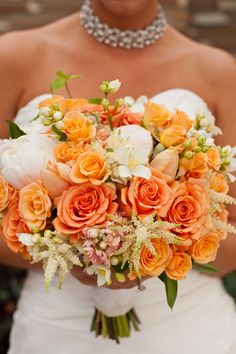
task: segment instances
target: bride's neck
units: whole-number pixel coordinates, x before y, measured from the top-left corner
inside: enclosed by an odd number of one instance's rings
[[[103,22],[108,24],[109,26],[114,27],[121,29],[132,29],[134,30],[143,28],[150,24],[155,18],[157,14],[157,10],[158,0],[148,0],[148,2],[145,2],[144,7],[133,13],[128,12],[126,13],[124,9],[125,5],[119,4],[117,3],[114,13],[105,6],[101,0],[93,0],[93,8],[95,13],[99,18]]]

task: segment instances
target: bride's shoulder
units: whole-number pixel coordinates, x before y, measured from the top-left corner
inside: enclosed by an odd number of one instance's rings
[[[170,42],[175,43],[176,47],[176,51],[182,56],[187,58],[189,62],[193,65],[197,63],[199,69],[206,70],[210,74],[216,70],[214,69],[224,68],[226,67],[230,70],[236,67],[236,61],[234,57],[230,54],[222,49],[202,43],[196,41],[192,39],[177,31],[171,27],[170,30]]]
[[[34,56],[42,56],[44,50],[47,50],[48,47],[56,46],[56,43],[59,42],[58,38],[62,39],[69,33],[65,33],[71,30],[70,26],[72,27],[74,23],[77,18],[77,14],[75,14],[38,28],[26,30],[16,31],[10,32],[1,36],[0,37],[0,64],[4,60],[8,62],[16,59],[17,63],[24,63],[27,65],[30,61],[32,64]]]

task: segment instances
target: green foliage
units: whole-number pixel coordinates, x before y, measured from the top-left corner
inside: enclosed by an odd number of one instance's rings
[[[200,264],[196,262],[193,262],[193,269],[200,272],[211,273],[223,272],[221,270],[213,266],[211,263],[207,264]]]
[[[26,133],[19,128],[17,124],[12,121],[7,121],[8,126],[9,130],[9,134],[12,139],[16,139],[20,137],[21,136],[26,135]]]
[[[66,141],[67,139],[67,135],[59,130],[55,125],[52,125],[52,130],[55,134],[57,137],[59,141]]]
[[[102,99],[98,97],[94,97],[96,98],[92,98],[88,99],[88,102],[91,104],[101,104]]]
[[[229,274],[223,279],[223,283],[228,293],[234,298],[234,299],[236,303],[236,271]]]
[[[117,265],[113,265],[112,267],[116,272],[121,273],[125,272],[128,268],[129,266],[128,262],[126,262],[123,266],[122,262],[118,263]]]
[[[175,303],[177,297],[178,289],[178,282],[168,277],[164,271],[159,277],[160,280],[165,284],[166,296],[167,302],[170,308],[172,309]]]
[[[68,87],[68,80],[73,79],[80,78],[80,75],[75,74],[69,75],[64,73],[64,72],[60,70],[56,72],[56,77],[51,83],[50,88],[52,93],[59,89],[66,88],[68,95],[71,99],[72,96],[70,91]]]

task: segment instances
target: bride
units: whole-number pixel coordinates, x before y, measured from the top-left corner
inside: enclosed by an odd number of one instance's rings
[[[39,29],[7,34],[0,38],[0,113],[1,137],[7,136],[5,120],[16,118],[16,122],[25,127],[37,110],[37,103],[47,96],[49,85],[58,69],[68,73],[80,73],[82,77],[80,82],[71,82],[71,89],[75,96],[96,97],[98,93],[97,88],[104,79],[111,80],[119,78],[123,84],[119,95],[136,97],[145,94],[155,102],[167,105],[171,109],[180,108],[192,116],[196,111],[211,110],[224,133],[220,143],[234,145],[236,124],[235,118],[236,104],[236,67],[235,60],[223,51],[205,46],[194,42],[180,34],[165,22],[165,17],[157,0],[87,0],[80,16],[78,13]],[[0,252],[0,262],[12,266],[29,268],[29,273],[14,318],[9,354],[67,354],[104,353],[117,354],[124,351],[130,354],[138,353],[159,354],[236,354],[236,316],[234,304],[223,288],[220,277],[213,277],[193,272],[180,285],[179,297],[172,313],[166,306],[163,285],[158,279],[149,279],[145,281],[146,291],[135,293],[135,307],[142,320],[142,331],[123,341],[120,346],[110,341],[99,338],[95,339],[89,331],[90,322],[93,311],[94,291],[94,280],[79,271],[68,277],[64,284],[63,290],[59,291],[56,284],[52,284],[48,294],[44,292],[42,274],[41,270],[24,263],[21,258],[9,252],[1,239]],[[236,238],[230,235],[223,243],[215,263],[217,267],[228,272],[236,268]],[[136,288],[111,290],[121,294],[122,299]],[[94,15],[100,25],[94,28]],[[150,25],[149,32],[139,30]],[[126,288],[133,287],[135,283],[127,283]],[[106,31],[109,27],[117,30]],[[230,219],[234,219],[233,212]],[[115,288],[121,287],[118,283]]]

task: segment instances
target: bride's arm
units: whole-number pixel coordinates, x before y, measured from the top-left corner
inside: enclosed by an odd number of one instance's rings
[[[20,97],[23,91],[23,76],[28,74],[27,72],[22,64],[24,60],[24,46],[21,41],[19,42],[18,34],[12,33],[0,37],[0,138],[4,138],[8,136],[8,131],[6,121],[12,119],[14,117],[18,107],[17,105]],[[30,268],[35,267],[23,259],[21,255],[14,254],[7,246],[3,240],[2,235],[0,231],[0,264],[3,264],[20,268]]]
[[[18,34],[11,33],[0,37],[0,138],[8,137],[8,133],[6,121],[7,120],[13,119],[17,110],[17,104],[20,98],[23,91],[23,78],[27,73],[22,66],[22,62],[24,59],[24,45],[20,51],[20,45],[19,41]]]
[[[215,78],[212,81],[212,90],[214,93],[214,99],[216,111],[217,125],[222,129],[223,135],[218,137],[216,142],[223,146],[227,145],[236,146],[236,60],[223,53],[221,59],[220,57],[217,63],[217,67],[213,68],[213,74]],[[236,235],[229,235],[226,240],[221,242],[221,247],[219,250],[215,264],[217,267],[225,272],[236,270]],[[236,206],[228,208],[230,212],[228,221],[236,226]],[[230,194],[236,198],[236,183],[231,186]],[[226,275],[223,273],[219,275]]]
[[[38,268],[42,267],[38,264],[33,265],[29,263],[29,261],[24,260],[21,254],[16,254],[11,251],[7,246],[3,239],[3,237],[1,231],[0,232],[0,264],[17,268],[28,269],[34,268]]]

